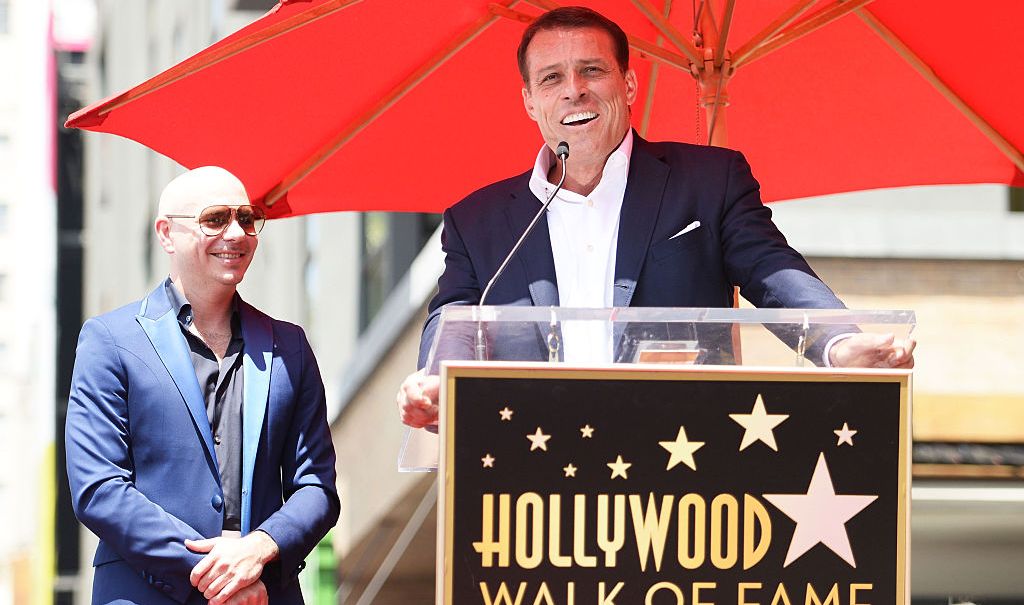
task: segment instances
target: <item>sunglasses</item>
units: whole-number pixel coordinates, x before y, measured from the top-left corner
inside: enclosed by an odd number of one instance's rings
[[[266,220],[266,215],[262,208],[249,205],[233,206],[217,205],[205,208],[197,215],[190,215],[168,214],[164,216],[169,219],[180,218],[196,218],[202,232],[207,236],[214,237],[222,234],[234,219],[246,235],[255,237],[262,229]]]

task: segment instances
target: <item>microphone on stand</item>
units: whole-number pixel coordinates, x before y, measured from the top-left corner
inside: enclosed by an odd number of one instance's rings
[[[555,150],[556,157],[561,160],[562,167],[561,176],[555,189],[549,196],[501,264],[493,276],[488,282],[481,296],[478,306],[484,306],[487,297],[496,280],[502,275],[510,261],[523,244],[562,187],[566,176],[566,165],[569,154],[568,142],[560,141]],[[486,346],[483,334],[483,324],[481,319],[478,323],[475,342],[476,354],[476,360],[481,361],[486,360]]]

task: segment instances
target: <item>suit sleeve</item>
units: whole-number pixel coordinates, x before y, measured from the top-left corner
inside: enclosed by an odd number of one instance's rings
[[[437,332],[441,311],[444,306],[452,304],[465,305],[474,305],[479,303],[481,292],[480,282],[463,239],[455,222],[451,208],[443,214],[443,228],[441,237],[442,249],[445,255],[445,267],[438,281],[438,292],[431,301],[428,308],[428,315],[421,337],[418,362],[418,368],[424,368]],[[462,335],[450,334],[454,340],[445,344],[459,350],[435,355],[436,358],[457,359],[472,359],[473,339],[471,334]],[[436,367],[431,370],[436,373]]]
[[[177,601],[185,602],[192,590],[188,575],[203,556],[185,549],[184,540],[204,538],[197,531],[150,500],[135,488],[128,406],[128,379],[120,358],[121,351],[116,345],[106,325],[94,317],[84,324],[79,338],[68,406],[65,432],[67,468],[74,510],[79,520],[112,548],[131,566]]]
[[[742,154],[734,151],[731,155],[722,221],[723,247],[726,269],[733,284],[740,285],[742,295],[758,308],[844,308],[843,304],[835,295],[816,275],[801,255],[791,247],[771,219],[771,211],[760,199],[759,186]]]
[[[282,485],[285,501],[281,508],[267,518],[257,529],[265,532],[273,538],[279,549],[280,578],[283,585],[296,579],[303,566],[303,560],[336,523],[340,513],[340,503],[336,487],[335,451],[326,417],[325,390],[315,357],[303,331],[298,329],[301,341],[300,356],[300,386],[295,411],[283,451],[282,470]]]

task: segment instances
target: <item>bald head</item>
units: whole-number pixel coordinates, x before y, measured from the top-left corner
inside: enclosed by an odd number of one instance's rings
[[[158,215],[163,216],[169,214],[192,214],[208,206],[221,204],[234,206],[248,204],[248,197],[243,184],[239,179],[225,169],[213,165],[190,170],[173,179],[164,189],[159,200]]]

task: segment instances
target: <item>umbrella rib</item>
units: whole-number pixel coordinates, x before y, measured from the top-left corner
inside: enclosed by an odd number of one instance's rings
[[[265,195],[264,204],[270,208],[292,188],[320,166],[383,113],[396,103],[415,87],[499,18],[496,14],[488,14],[480,19],[454,39],[403,80],[366,112],[346,127],[336,136],[288,174]],[[512,5],[519,0],[505,0],[504,6]]]
[[[556,9],[562,6],[556,2],[549,0],[522,0],[527,3],[543,10],[548,11]]]
[[[702,4],[702,8],[700,17],[700,21],[703,27],[701,32],[703,36],[705,43],[715,40],[719,37],[718,25],[715,19],[714,12],[714,6],[712,0],[705,0]]]
[[[652,110],[653,110],[654,96],[660,69],[660,63],[653,62],[648,83],[648,88],[645,100],[640,129],[640,136],[646,137],[649,128]],[[663,15],[667,18],[671,15],[672,0],[666,0],[664,8]],[[657,36],[656,45],[660,46],[664,40],[664,36]]]
[[[916,71],[958,110],[1016,166],[1018,170],[1024,172],[1024,154],[983,118],[967,103],[962,99],[944,82],[935,73],[932,68],[869,11],[865,9],[858,9],[856,13],[864,22]]]
[[[692,43],[687,40],[676,27],[672,24],[646,0],[632,0],[633,4],[639,9],[663,36],[682,52],[685,57],[692,63],[700,63],[701,61],[697,50]]]
[[[732,21],[735,3],[735,0],[727,0],[727,3],[720,30],[720,35],[717,42],[716,52],[714,60],[716,68],[721,68],[724,61],[725,54],[725,50]]]
[[[836,3],[805,20],[792,26],[748,53],[746,57],[736,58],[732,64],[735,69],[761,58],[772,52],[789,44],[804,36],[820,29],[873,1],[874,0],[838,0]]]
[[[792,5],[764,29],[757,34],[735,52],[733,58],[734,63],[744,61],[749,54],[760,47],[763,43],[777,35],[781,30],[790,24],[819,0],[803,0]]]
[[[141,97],[145,96],[247,50],[316,21],[357,3],[363,0],[332,0],[277,23],[272,26],[256,31],[195,60],[186,60],[120,95],[98,110],[96,115],[103,116]]]

